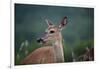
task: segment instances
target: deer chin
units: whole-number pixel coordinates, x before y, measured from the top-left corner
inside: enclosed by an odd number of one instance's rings
[[[43,41],[40,43],[44,46],[53,46],[55,42],[51,41]]]

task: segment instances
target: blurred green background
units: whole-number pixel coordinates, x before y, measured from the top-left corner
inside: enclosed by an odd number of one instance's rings
[[[36,39],[43,35],[44,32],[47,27],[47,25],[45,21],[45,17],[46,18],[52,21],[54,24],[59,25],[60,22],[64,16],[67,16],[68,18],[68,23],[66,27],[62,32],[63,38],[64,38],[63,42],[64,48],[65,62],[71,62],[72,60],[72,58],[71,51],[72,49],[76,56],[80,56],[81,55],[85,52],[85,48],[87,47],[92,48],[94,47],[94,10],[93,8],[77,7],[65,7],[55,6],[37,5],[20,4],[16,4],[14,5],[15,9],[15,41],[15,65],[19,65],[23,58],[24,58],[30,53],[36,49],[42,46],[36,42]]]

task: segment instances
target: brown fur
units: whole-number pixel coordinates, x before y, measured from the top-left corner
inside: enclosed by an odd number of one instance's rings
[[[54,59],[55,55],[54,57],[55,53],[54,55],[54,49],[50,46],[45,47],[39,48],[37,49],[25,58],[21,63],[22,64],[34,64],[47,63],[55,63],[57,61]]]

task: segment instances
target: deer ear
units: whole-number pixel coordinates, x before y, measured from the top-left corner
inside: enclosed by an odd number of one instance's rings
[[[67,22],[67,17],[64,17],[59,26],[60,29],[64,28],[67,24],[68,20]]]
[[[48,26],[54,25],[52,23],[52,22],[46,19],[45,20],[46,22]]]

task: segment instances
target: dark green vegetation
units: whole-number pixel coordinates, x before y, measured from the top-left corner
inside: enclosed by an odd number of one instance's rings
[[[75,54],[75,56],[79,56],[83,54],[84,54],[86,46],[87,47],[91,48],[94,47],[94,9],[92,8],[88,8],[72,7],[65,7],[49,6],[33,5],[17,4],[15,4],[15,65],[19,65],[21,60],[27,56],[27,52],[26,54],[24,53],[28,51],[28,54],[32,52],[34,50],[42,46],[36,42],[36,39],[40,37],[44,34],[45,30],[47,27],[45,20],[45,18],[49,19],[50,20],[55,24],[58,25],[60,21],[61,21],[64,16],[67,16],[68,18],[68,23],[64,30],[62,31],[63,41],[64,48],[65,62],[71,62],[72,60],[71,49]],[[26,47],[25,44],[22,44],[23,42],[25,43],[26,39],[28,41],[28,45]],[[20,52],[20,47],[23,46],[21,51]]]

